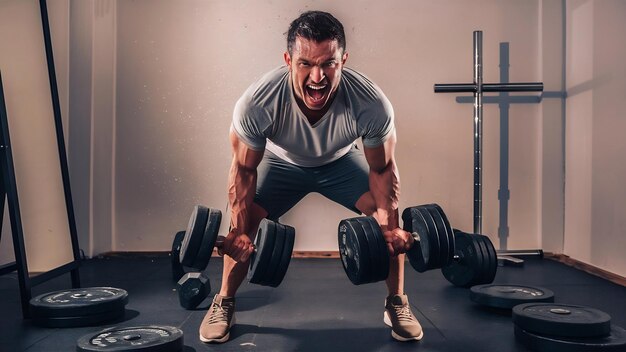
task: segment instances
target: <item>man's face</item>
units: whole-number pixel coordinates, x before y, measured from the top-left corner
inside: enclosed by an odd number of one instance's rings
[[[348,56],[339,46],[337,40],[327,40],[320,42],[307,39],[297,36],[292,49],[293,53],[285,52],[284,57],[285,61],[288,66],[291,73],[292,83],[296,97],[302,103],[309,109],[315,111],[321,110],[331,101],[336,91],[340,81],[342,68]]]

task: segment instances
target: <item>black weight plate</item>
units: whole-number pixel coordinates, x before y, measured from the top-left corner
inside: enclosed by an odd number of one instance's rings
[[[355,232],[357,237],[359,238],[361,251],[359,256],[361,265],[360,278],[359,282],[362,284],[376,282],[376,269],[374,265],[372,252],[371,252],[374,242],[371,241],[367,233],[368,224],[367,219],[370,217],[358,217],[350,219],[350,223],[352,224],[352,228]],[[376,221],[372,218],[369,218],[373,221]]]
[[[554,302],[554,295],[552,291],[541,287],[533,287],[518,285],[499,285],[487,284],[485,285],[479,285],[471,287],[470,292],[470,299],[479,304],[497,308],[510,309],[519,304],[527,303],[546,302]]]
[[[389,272],[389,255],[381,228],[377,221],[373,217],[369,216],[364,218],[364,230],[368,238],[368,242],[370,250],[371,265],[373,266],[372,270],[374,274],[374,277],[371,282],[376,282],[385,280],[388,276]],[[384,246],[381,251],[381,241]]]
[[[440,245],[439,236],[436,225],[429,211],[423,206],[418,206],[417,208],[420,213],[423,217],[427,227],[427,235],[429,238],[428,242],[430,247],[428,267],[430,269],[441,268],[441,260],[440,256],[441,252]],[[421,233],[420,236],[421,239]]]
[[[451,264],[441,269],[444,276],[448,281],[457,286],[464,287],[471,287],[476,280],[479,273],[478,268],[482,267],[482,262],[478,261],[479,257],[477,253],[477,247],[473,238],[472,235],[459,231],[455,231],[455,241],[456,255],[460,257],[452,261]]]
[[[185,273],[184,269],[180,261],[180,250],[185,235],[185,231],[180,231],[175,234],[172,246],[171,255],[172,277],[174,281],[178,281]]]
[[[262,285],[268,286],[272,286],[274,277],[276,272],[279,268],[282,258],[285,242],[285,226],[279,223],[275,223],[275,236],[274,247],[268,264],[268,268],[266,272],[262,276]]]
[[[376,240],[369,222],[367,219],[371,219],[375,221],[372,217],[362,217],[357,220],[359,224],[358,230],[362,232],[366,242],[368,253],[366,260],[370,269],[371,275],[368,280],[368,282],[377,282],[380,275],[379,273],[380,267],[379,262],[380,258],[377,255],[378,252]]]
[[[339,250],[345,272],[351,282],[355,285],[365,284],[371,275],[371,268],[369,268],[367,248],[366,242],[367,240],[362,232],[357,232],[356,227],[361,226],[355,221],[356,217],[351,219],[345,219],[340,222],[338,226],[338,238]]]
[[[122,289],[110,287],[92,287],[88,288],[80,288],[56,291],[39,295],[30,300],[31,315],[39,317],[71,317],[87,315],[122,309],[123,310],[128,301],[128,292]]]
[[[216,241],[221,223],[222,214],[220,210],[209,208],[208,211],[208,215],[205,229],[197,255],[191,267],[201,271],[205,269],[209,263]]]
[[[420,239],[417,245],[413,245],[407,253],[407,256],[412,267],[419,272],[424,272],[433,268],[429,265],[431,262],[431,253],[435,253],[434,244],[431,244],[428,233],[429,229],[423,216],[418,207],[411,207],[404,210],[402,214],[403,224],[403,229],[408,232],[418,234]]]
[[[255,252],[251,255],[250,259],[249,270],[247,275],[249,283],[259,284],[263,284],[263,277],[267,272],[268,267],[274,248],[274,242],[276,238],[276,233],[275,224],[273,221],[266,219],[262,219],[259,225],[254,244],[255,244],[256,248]]]
[[[371,233],[373,238],[373,243],[375,244],[375,248],[374,253],[378,259],[377,274],[378,281],[386,280],[388,276],[390,268],[390,257],[384,237],[380,226],[377,222],[373,217],[367,217],[371,220],[368,221],[371,229]]]
[[[488,259],[489,260],[488,269],[489,269],[488,274],[485,280],[485,284],[492,283],[495,278],[497,272],[498,262],[497,257],[497,253],[491,241],[488,236],[480,235],[487,249]]]
[[[448,244],[449,251],[443,262],[442,267],[448,265],[452,262],[455,251],[455,244],[454,231],[445,213],[441,207],[438,204],[434,203],[430,205],[436,209],[440,214],[442,218],[445,225],[448,236],[449,243]]]
[[[270,285],[268,286],[274,287],[278,287],[281,283],[285,276],[292,256],[293,248],[295,241],[295,229],[292,227],[287,225],[283,225],[285,233],[284,240],[284,245],[282,253],[282,257],[279,266],[275,272]]]
[[[192,212],[181,247],[180,254],[180,262],[185,266],[192,267],[197,255],[203,239],[209,213],[209,209],[201,205],[197,205]]]
[[[116,309],[94,314],[75,316],[42,317],[38,316],[33,316],[33,324],[44,327],[55,328],[67,328],[102,325],[102,324],[120,319],[125,316],[125,310],[123,307]]]
[[[137,326],[135,327],[115,327],[106,329],[98,333],[86,335],[78,339],[76,350],[80,352],[128,351],[155,352],[178,352],[182,351],[184,346],[183,337],[183,331],[175,327],[169,326]]]
[[[420,233],[426,233],[427,231],[426,225],[419,211],[415,207],[405,208],[402,214],[403,225],[403,229],[408,232],[413,234],[414,233],[418,234],[420,241],[415,240],[414,244],[406,253],[412,267],[419,272],[425,272],[428,268],[427,264],[430,259],[429,255],[430,251],[430,247],[427,235],[419,236]]]
[[[626,351],[626,330],[618,326],[612,325],[609,336],[593,338],[558,337],[554,336],[537,334],[524,330],[518,326],[514,328],[516,340],[528,348],[534,351],[544,352],[592,352],[596,351],[607,352],[611,351],[620,352]]]
[[[488,279],[491,271],[490,264],[491,264],[487,247],[483,239],[483,236],[479,234],[470,234],[477,245],[478,249],[477,253],[481,253],[480,260],[482,264],[481,269],[479,270],[477,279],[474,284],[477,285],[492,283]]]
[[[449,243],[447,229],[442,217],[439,211],[431,204],[424,206],[430,214],[435,224],[437,231],[439,242],[439,252],[437,256],[439,260],[438,268],[448,265],[449,259]],[[453,236],[452,232],[450,235]]]
[[[542,335],[552,335],[564,337],[600,337],[610,335],[611,317],[606,313],[597,309],[581,306],[552,303],[527,303],[513,306],[512,316],[513,322],[518,326],[524,330]]]
[[[478,235],[472,234],[466,234],[471,238],[473,245],[474,243],[476,258],[475,277],[471,284],[472,286],[482,284],[487,284],[483,280],[483,276],[485,272],[487,263],[485,263],[486,257],[481,246],[479,242],[480,241]]]

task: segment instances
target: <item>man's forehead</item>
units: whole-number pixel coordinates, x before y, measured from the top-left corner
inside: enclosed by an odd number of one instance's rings
[[[299,36],[297,36],[295,42],[294,49],[294,53],[297,53],[301,55],[312,54],[321,54],[326,53],[330,56],[334,56],[339,49],[339,45],[337,39],[329,39],[321,41],[317,41]]]

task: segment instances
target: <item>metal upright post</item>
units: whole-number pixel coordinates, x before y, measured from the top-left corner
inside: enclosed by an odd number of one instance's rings
[[[482,158],[483,106],[482,100],[483,96],[482,59],[482,31],[473,31],[473,55],[474,59],[473,76],[475,89],[474,94],[474,229],[474,233],[478,234],[482,234]]]
[[[473,83],[434,84],[434,93],[473,93],[474,111],[474,228],[474,234],[482,234],[482,145],[483,123],[483,92],[519,92],[534,91],[539,92],[543,91],[543,82],[528,82],[512,83],[508,82],[508,77],[505,82],[495,83],[483,83],[482,40],[482,31],[477,30],[473,32],[473,52],[474,56],[473,79]],[[507,254],[512,253],[516,255],[543,255],[542,250],[507,251],[500,250],[498,253],[498,259],[506,259],[499,254]],[[514,261],[517,264],[521,261],[511,257],[507,257],[510,261]]]

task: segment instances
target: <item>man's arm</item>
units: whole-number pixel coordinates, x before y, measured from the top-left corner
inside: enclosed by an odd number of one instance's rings
[[[229,174],[228,183],[228,196],[232,214],[231,219],[231,230],[229,234],[225,239],[223,248],[224,252],[237,261],[247,261],[249,256],[253,250],[251,240],[247,235],[251,230],[251,214],[252,206],[256,190],[257,172],[257,167],[263,158],[264,150],[257,151],[250,148],[244,143],[239,138],[233,131],[230,132],[230,138],[233,154],[233,158]]]
[[[396,140],[395,135],[391,135],[382,145],[372,148],[364,148],[364,153],[370,168],[369,177],[369,183],[370,193],[376,205],[376,211],[374,216],[380,225],[386,240],[395,255],[407,251],[413,243],[413,238],[406,232],[399,228],[398,202],[399,202],[400,185],[399,174],[394,155]]]

